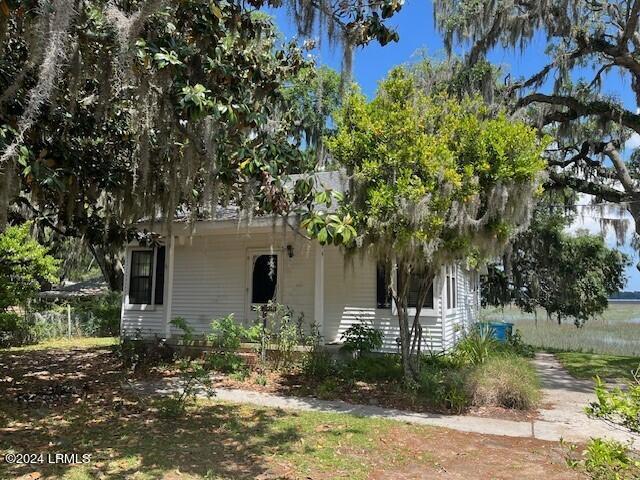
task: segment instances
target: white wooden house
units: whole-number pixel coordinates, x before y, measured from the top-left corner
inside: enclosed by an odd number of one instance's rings
[[[178,316],[183,317],[198,333],[208,333],[211,320],[233,313],[237,321],[249,326],[257,320],[253,306],[272,300],[290,306],[295,312],[304,314],[304,323],[316,322],[326,343],[339,343],[343,332],[354,323],[366,322],[384,331],[384,351],[397,352],[398,322],[394,310],[387,298],[384,277],[373,258],[358,255],[347,258],[337,246],[322,246],[298,234],[293,220],[279,217],[262,217],[240,220],[235,210],[226,210],[214,220],[196,222],[193,226],[175,221],[168,236],[166,225],[156,225],[155,231],[164,233],[161,245],[152,248],[131,244],[126,249],[124,291],[121,324],[123,335],[133,335],[136,331],[143,335],[169,338],[179,333],[170,324],[170,320]],[[445,266],[434,282],[433,293],[429,295],[421,314],[424,338],[423,348],[438,351],[446,350],[453,346],[463,330],[476,320],[479,306],[479,276],[460,265]],[[320,182],[333,188],[344,188],[345,183],[339,172],[317,174]]]

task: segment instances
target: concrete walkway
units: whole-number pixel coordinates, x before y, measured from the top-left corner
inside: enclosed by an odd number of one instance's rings
[[[446,415],[427,413],[417,413],[368,405],[351,404],[343,401],[330,401],[307,397],[290,397],[258,392],[234,389],[216,389],[216,398],[221,401],[236,403],[246,403],[266,407],[294,410],[328,412],[389,419],[409,423],[447,428],[465,432],[556,441],[563,439],[572,442],[583,442],[592,437],[606,437],[625,442],[634,440],[633,436],[623,431],[609,426],[601,421],[589,419],[582,409],[595,398],[591,382],[574,380],[551,354],[539,354],[533,362],[540,374],[543,387],[543,406],[540,411],[540,418],[532,421],[518,421],[462,415]],[[137,390],[152,394],[167,394],[176,391],[177,386],[174,382],[167,381],[159,384],[133,384]]]

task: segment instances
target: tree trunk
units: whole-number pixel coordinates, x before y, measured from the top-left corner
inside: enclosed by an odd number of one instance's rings
[[[102,273],[104,279],[107,283],[111,291],[122,291],[123,287],[124,271],[122,263],[120,259],[120,254],[108,251],[102,246],[89,244],[89,247]]]
[[[397,313],[399,324],[400,348],[404,377],[405,381],[415,381],[415,374],[411,366],[411,331],[409,325],[407,306],[407,299],[409,275],[406,265],[402,264],[390,270],[391,277],[397,272],[398,285],[392,288],[392,299],[396,306]],[[389,283],[394,286],[394,281]]]

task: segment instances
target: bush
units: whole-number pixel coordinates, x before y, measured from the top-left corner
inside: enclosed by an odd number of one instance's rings
[[[485,362],[476,366],[471,373],[468,384],[468,394],[475,406],[498,406],[506,408],[525,410],[533,408],[541,398],[539,380],[534,369],[526,359],[515,355],[500,355],[489,357]]]
[[[208,340],[211,342],[213,347],[219,350],[230,352],[234,352],[238,350],[242,342],[249,341],[256,341],[259,337],[259,326],[255,326],[250,328],[246,328],[235,321],[233,312],[225,317],[213,320],[210,325],[211,332],[208,336]]]
[[[123,338],[121,343],[113,347],[114,352],[121,360],[124,368],[131,369],[137,372],[146,370],[155,366],[172,363],[176,359],[176,354],[174,349],[162,339],[147,340],[143,339],[139,331],[132,337],[127,337]]]
[[[489,357],[497,352],[499,348],[499,344],[493,337],[490,330],[485,328],[474,328],[464,336],[457,344],[453,352],[453,355],[461,365],[478,365],[484,363]]]
[[[605,383],[597,376],[595,390],[597,401],[592,403],[586,410],[587,414],[595,418],[599,418],[615,425],[622,426],[635,433],[640,433],[640,367],[634,373],[634,381],[628,385],[623,389],[619,387],[608,389]]]
[[[18,346],[30,343],[32,339],[32,331],[23,316],[10,312],[0,312],[0,348],[6,348],[14,346]]]
[[[593,438],[589,440],[581,458],[576,455],[577,447],[571,444],[567,457],[567,461],[570,466],[575,469],[584,471],[592,480],[635,480],[640,478],[640,462],[636,454],[626,445],[614,440],[608,440],[597,438]]]
[[[56,273],[59,261],[47,253],[47,249],[31,237],[29,222],[19,226],[10,226],[4,232],[0,233],[0,312],[6,311],[9,307],[26,304],[28,300],[36,295],[43,284],[57,281]]]
[[[358,323],[351,326],[342,334],[341,339],[344,342],[342,347],[345,351],[354,352],[359,356],[365,353],[368,353],[381,348],[383,344],[383,334],[380,330],[362,323]]]
[[[343,378],[350,380],[372,382],[384,382],[395,381],[401,379],[403,373],[400,356],[396,355],[368,355],[370,356],[357,357],[340,365],[340,371]]]
[[[468,369],[462,368],[453,361],[452,357],[443,356],[429,358],[423,362],[417,386],[417,392],[421,399],[433,407],[459,413],[463,412],[471,403],[467,391]]]
[[[215,371],[232,374],[247,370],[246,364],[240,356],[232,352],[214,352],[207,356],[206,364],[208,368]]]
[[[106,294],[94,297],[76,299],[71,301],[72,314],[76,315],[83,335],[103,337],[110,336],[118,336],[120,332],[120,325],[122,296],[121,292],[108,292]]]
[[[319,327],[315,322],[311,326],[311,333],[307,339],[307,344],[311,349],[304,355],[302,365],[302,371],[303,375],[310,379],[323,380],[332,375],[336,372],[336,365],[334,360],[331,355],[322,344],[322,338]]]

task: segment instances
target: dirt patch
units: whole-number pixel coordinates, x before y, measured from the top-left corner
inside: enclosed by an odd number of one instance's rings
[[[372,472],[370,479],[417,479],[432,478],[488,480],[501,479],[536,480],[576,480],[586,478],[580,474],[567,468],[562,448],[557,444],[538,440],[481,435],[434,429],[426,435],[423,431],[409,432],[404,428],[395,430],[390,436],[394,443],[388,447],[393,451],[405,452],[405,458],[421,460],[420,462],[410,461],[396,465],[392,471],[382,465]]]

